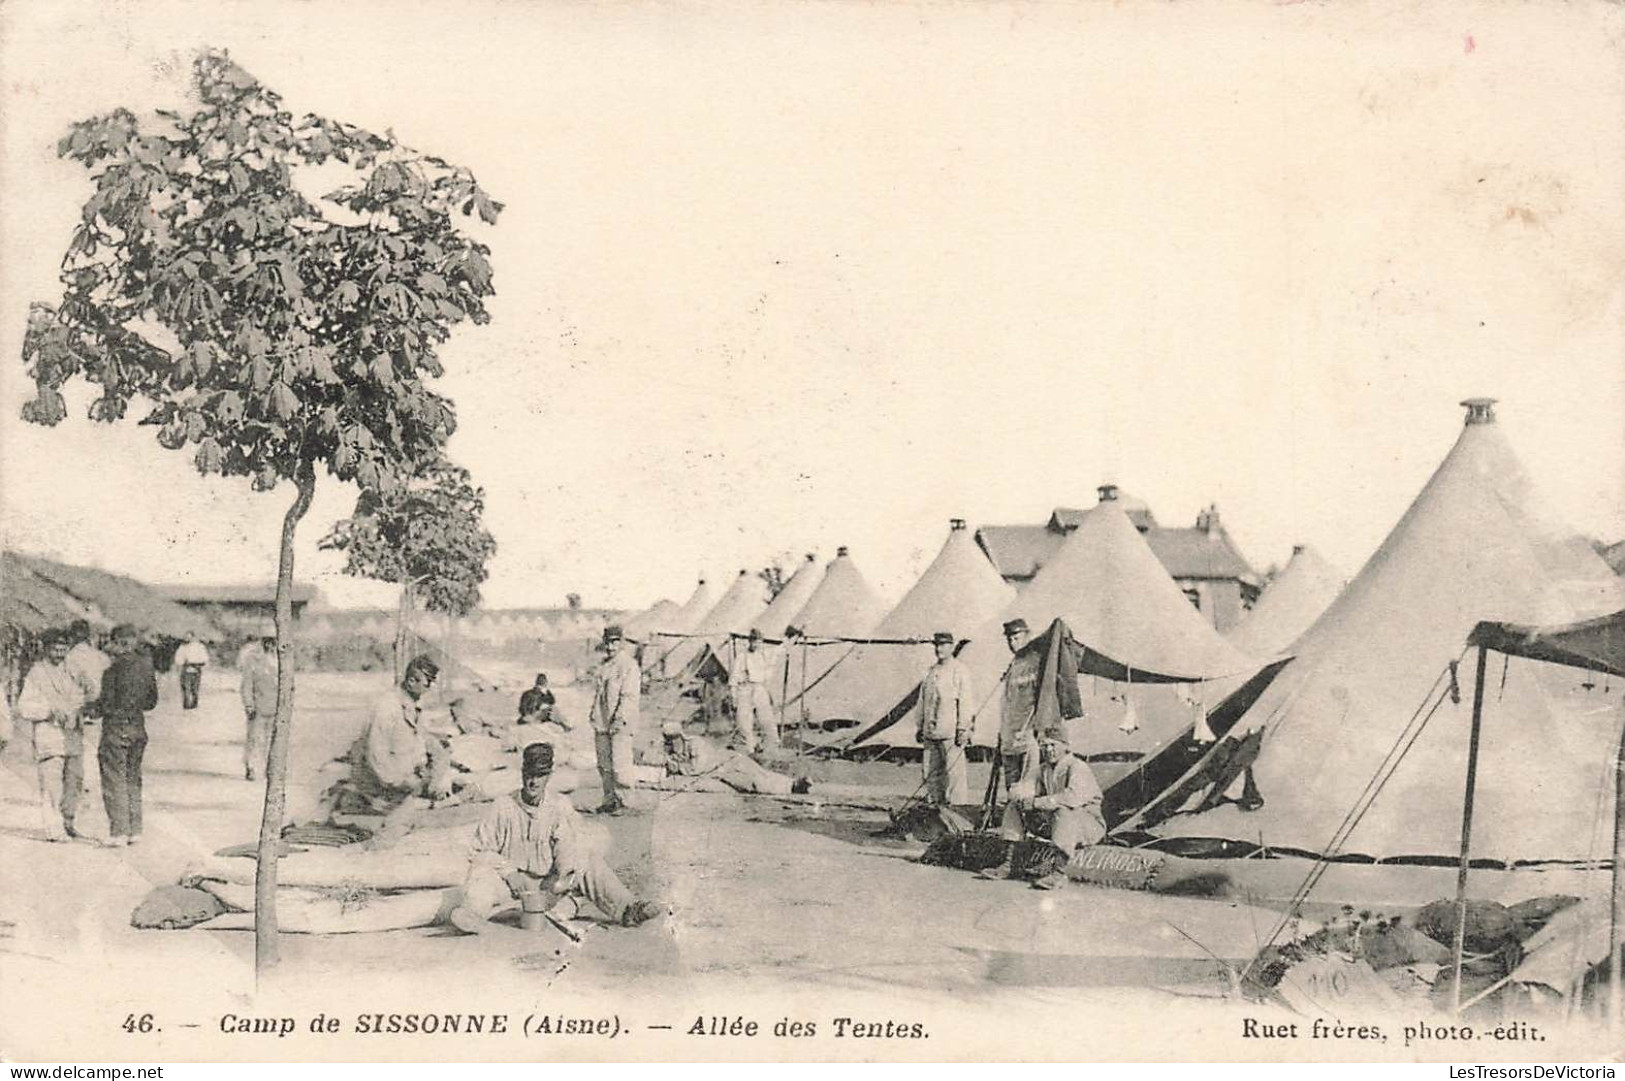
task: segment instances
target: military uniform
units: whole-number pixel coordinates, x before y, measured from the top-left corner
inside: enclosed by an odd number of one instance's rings
[[[968,671],[955,657],[934,663],[924,675],[920,687],[918,736],[923,749],[923,764],[926,801],[932,805],[964,805],[971,802],[967,777],[966,748],[970,741],[975,708]]]
[[[17,702],[18,718],[31,728],[41,808],[47,834],[57,840],[73,832],[83,782],[83,736],[81,712],[85,705],[83,685],[74,679],[66,664],[54,664],[42,659],[30,667]]]
[[[737,649],[729,674],[729,687],[732,698],[737,729],[747,751],[753,755],[765,747],[768,751],[777,751],[781,745],[778,721],[770,689],[771,682],[782,670],[772,653],[764,650]]]
[[[620,806],[619,789],[633,787],[632,736],[639,718],[641,691],[641,670],[633,657],[622,649],[599,664],[594,675],[594,693],[589,719],[592,730],[605,808]],[[605,631],[605,642],[622,640],[617,629],[611,628]]]

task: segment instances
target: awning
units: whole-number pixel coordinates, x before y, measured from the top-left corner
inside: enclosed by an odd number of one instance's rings
[[[1534,626],[1484,621],[1476,625],[1468,639],[1469,644],[1511,655],[1621,676],[1625,676],[1625,609],[1612,614],[1578,622],[1551,626]]]

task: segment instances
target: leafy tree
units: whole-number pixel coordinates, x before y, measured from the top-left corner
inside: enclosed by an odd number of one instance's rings
[[[276,843],[283,819],[293,682],[291,587],[295,530],[311,504],[319,469],[368,491],[396,491],[420,462],[437,456],[456,424],[452,403],[426,384],[443,373],[437,351],[460,321],[488,322],[485,299],[493,293],[489,249],[463,231],[458,214],[493,224],[501,210],[467,170],[405,146],[394,137],[310,114],[295,119],[279,98],[221,52],[208,51],[193,64],[196,109],[139,118],[124,108],[74,124],[57,150],[87,168],[95,184],[62,262],[60,304],[32,306],[22,353],[38,392],[22,409],[24,419],[53,426],[65,417],[64,384],[80,376],[100,390],[89,409],[91,420],[117,422],[136,404],[164,448],[189,451],[201,473],[246,478],[261,492],[291,480],[295,493],[281,526],[276,607],[279,698],[270,743],[256,885],[256,965],[262,975],[276,962]],[[320,198],[307,197],[300,184],[317,185],[326,171],[339,173],[344,183]]]
[[[346,552],[345,573],[400,585],[395,644],[395,676],[401,678],[414,635],[413,616],[420,602],[429,611],[455,617],[467,615],[479,605],[481,584],[487,579],[487,565],[497,545],[483,526],[483,491],[473,486],[468,471],[441,456],[421,463],[407,483],[393,490],[362,490],[351,518],[338,522],[319,546]]]
[[[764,582],[770,601],[777,597],[787,583],[787,578],[783,566],[776,562],[757,571],[755,575]]]

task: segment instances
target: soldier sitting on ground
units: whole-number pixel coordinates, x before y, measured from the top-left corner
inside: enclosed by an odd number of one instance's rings
[[[1089,764],[1072,753],[1065,732],[1051,728],[1038,738],[1039,763],[1025,780],[1010,792],[1001,827],[1001,836],[1011,845],[1001,865],[980,873],[982,878],[1014,878],[1013,862],[1016,844],[1030,837],[1048,841],[1067,859],[1079,847],[1099,842],[1107,832],[1102,811],[1103,794]]]
[[[576,811],[564,797],[546,792],[553,768],[554,749],[550,743],[533,743],[524,749],[522,766],[523,788],[499,800],[475,832],[462,903],[447,916],[451,925],[468,934],[486,931],[491,917],[528,893],[555,897],[568,906],[583,898],[622,926],[635,927],[658,915],[659,909],[653,902],[636,899],[600,855],[587,843]]]

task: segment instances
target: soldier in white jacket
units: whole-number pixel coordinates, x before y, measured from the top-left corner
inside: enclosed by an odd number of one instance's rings
[[[951,632],[939,631],[932,636],[937,659],[921,679],[918,707],[919,721],[917,735],[923,749],[925,800],[931,806],[964,805],[971,803],[967,778],[966,747],[971,743],[975,706],[968,672],[954,655],[955,639]]]
[[[776,657],[773,653],[762,648],[763,634],[754,628],[749,634],[744,650],[736,650],[729,674],[729,683],[738,731],[747,752],[753,755],[764,749],[774,753],[781,747],[778,718],[771,694],[771,684],[776,675],[782,675],[782,665],[775,663]]]

